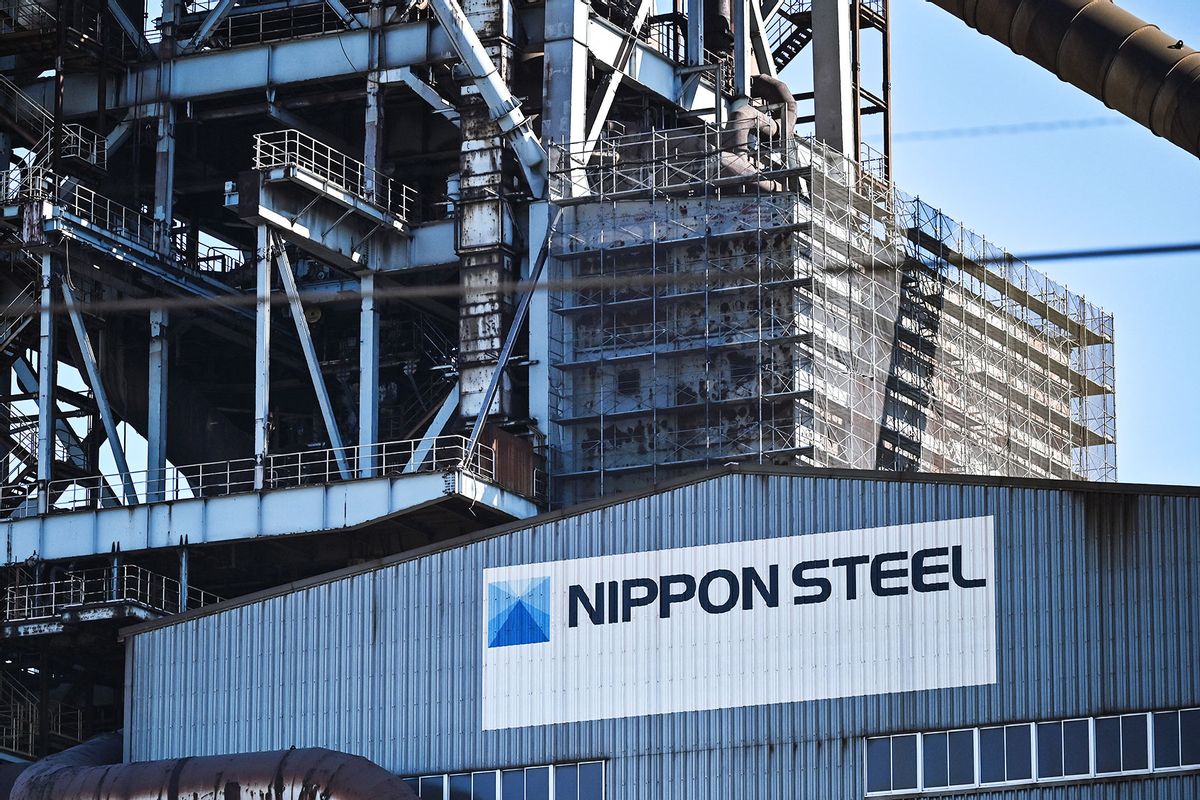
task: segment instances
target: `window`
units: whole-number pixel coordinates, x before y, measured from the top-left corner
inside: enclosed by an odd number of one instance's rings
[[[1097,774],[1144,771],[1148,766],[1147,720],[1146,714],[1134,714],[1117,717],[1098,718],[1095,722],[1095,764]]]
[[[928,788],[936,788],[969,785],[975,784],[974,731],[966,730],[922,735],[922,759],[923,787]]]
[[[867,740],[868,791],[893,791],[917,788],[917,736],[913,734]]]
[[[1036,726],[1038,779],[1049,779],[1090,774],[1089,720],[1070,720],[1063,722],[1040,723]]]
[[[902,734],[865,739],[866,794],[907,793],[916,790],[944,791],[949,788],[1048,782],[1151,773],[1166,770],[1200,770],[1200,709],[1117,715],[1108,717],[987,726],[975,729]]]
[[[422,800],[549,800],[552,796],[557,800],[604,800],[603,762],[595,761],[572,764],[537,766],[446,775],[418,776],[403,779]]]
[[[629,369],[618,371],[616,379],[616,390],[618,394],[629,396],[635,396],[639,394],[641,390],[641,379],[640,370],[636,369]]]
[[[1181,765],[1192,766],[1200,765],[1200,709],[1180,712],[1180,731]]]

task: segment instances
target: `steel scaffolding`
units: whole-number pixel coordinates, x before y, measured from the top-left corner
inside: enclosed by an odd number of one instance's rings
[[[622,135],[603,141],[589,161],[578,145],[561,146],[552,183],[567,211],[553,248],[553,284],[578,286],[556,292],[551,301],[552,417],[550,440],[558,501],[577,501],[669,477],[681,470],[739,460],[821,466],[1115,480],[1112,318],[921,201],[898,192],[876,175],[811,139],[752,137],[749,145],[710,127]]]

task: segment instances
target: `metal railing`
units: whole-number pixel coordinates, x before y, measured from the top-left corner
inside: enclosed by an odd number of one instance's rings
[[[381,443],[370,447],[353,446],[268,455],[264,463],[263,489],[277,489],[344,481],[339,462],[347,463],[351,479],[356,479],[359,468],[371,464],[376,475],[395,475],[407,472],[433,472],[462,469],[488,482],[495,480],[495,452],[490,446],[477,445],[468,464],[463,464],[467,441],[466,437],[455,435]],[[218,496],[255,491],[255,465],[253,457],[168,468],[162,476],[143,470],[129,475],[138,502],[154,502]],[[47,485],[51,512],[96,508],[124,503],[123,479],[120,475],[110,474],[53,481]],[[0,486],[0,508],[11,508],[36,495],[27,484]],[[424,450],[424,456],[415,464],[416,459]]]
[[[38,719],[36,699],[34,695],[10,677],[0,672],[0,750],[27,757],[34,757],[37,739],[37,729]]]
[[[9,342],[30,320],[39,303],[36,287],[34,282],[30,282],[20,290],[0,313],[0,348],[6,346]]]
[[[683,63],[686,57],[686,30],[687,26],[686,15],[672,13],[652,16],[648,19],[640,34],[640,38],[668,59],[677,63]]]
[[[90,227],[106,231],[115,237],[133,242],[152,252],[159,252],[163,223],[113,201],[87,187],[81,185],[76,187],[71,196],[61,203],[63,210],[87,223]]]
[[[258,170],[287,167],[303,170],[329,185],[394,214],[402,221],[408,221],[416,205],[416,194],[410,187],[395,182],[386,175],[296,129],[255,134],[254,168]]]
[[[4,0],[0,5],[0,33],[6,33],[18,31],[50,31],[56,28],[56,17],[50,10],[39,4],[30,0]]]
[[[118,604],[133,604],[160,614],[175,614],[184,609],[180,583],[176,580],[150,571],[136,565],[123,565],[115,569],[109,567],[69,572],[61,578],[49,581],[19,584],[9,587],[5,592],[4,619],[7,623],[54,618],[68,611],[91,606]],[[211,593],[192,587],[187,588],[186,608],[198,608],[218,602],[222,599]]]
[[[0,107],[11,117],[14,124],[23,129],[37,142],[33,149],[43,164],[48,158],[54,133],[54,116],[22,91],[19,86],[6,77],[0,74]],[[63,157],[75,158],[102,169],[106,168],[106,138],[80,124],[68,123],[62,126],[61,153]]]
[[[32,758],[36,757],[39,720],[38,707],[39,703],[36,695],[10,676],[0,673],[0,750],[17,755]],[[50,734],[74,742],[82,741],[84,737],[83,709],[51,700],[48,717]]]
[[[705,125],[628,134],[602,138],[592,151],[584,141],[551,145],[558,155],[550,163],[559,165],[551,175],[551,194],[557,198],[604,198],[688,190],[704,193],[717,186],[743,186],[763,182],[770,183],[774,177],[798,164],[800,140],[795,136],[779,135],[772,137],[740,130],[743,122],[721,128]]]

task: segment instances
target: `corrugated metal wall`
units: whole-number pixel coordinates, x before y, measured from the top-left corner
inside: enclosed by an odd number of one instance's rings
[[[319,745],[359,753],[402,775],[606,757],[610,800],[659,796],[702,798],[862,797],[862,735],[1200,704],[1200,498],[998,486],[755,474],[733,474],[522,529],[484,541],[146,632],[130,640],[133,665],[127,724],[132,760]],[[482,732],[480,724],[482,569],[495,566],[984,515],[995,516],[999,683],[988,686]],[[1139,797],[1194,797],[1199,782],[1195,777],[1141,783]],[[1103,797],[1114,784],[1093,784],[1077,789],[1059,787],[1044,796]]]

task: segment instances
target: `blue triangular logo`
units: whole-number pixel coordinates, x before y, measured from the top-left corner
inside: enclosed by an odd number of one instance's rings
[[[520,581],[496,582],[488,584],[488,647],[498,647],[545,642],[549,642],[549,577]]]

